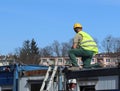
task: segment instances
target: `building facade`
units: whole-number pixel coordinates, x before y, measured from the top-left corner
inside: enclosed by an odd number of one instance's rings
[[[106,66],[107,67],[111,67],[118,66],[118,65],[120,61],[120,56],[116,56],[115,54],[113,55],[101,54],[100,54],[93,56],[93,57],[91,61],[91,64],[94,64],[98,62],[98,60],[102,60],[103,62]],[[40,63],[38,64],[45,65],[47,66],[48,65],[59,65],[63,66],[70,65],[70,61],[69,57],[41,57],[40,59]],[[76,60],[77,58],[77,62],[79,65],[83,65],[83,63],[81,57],[77,57]],[[57,60],[57,64],[56,62]]]

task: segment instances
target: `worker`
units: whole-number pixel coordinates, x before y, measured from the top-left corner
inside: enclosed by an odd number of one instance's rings
[[[77,62],[76,57],[81,57],[83,62],[83,68],[89,68],[90,66],[93,55],[97,54],[98,52],[98,48],[96,43],[92,37],[87,33],[83,31],[82,30],[82,25],[78,23],[75,23],[73,27],[73,28],[76,33],[76,34],[73,40],[73,44],[71,49],[69,50],[68,54],[70,58],[72,66],[76,67],[80,67],[81,68],[81,66],[79,66]]]
[[[75,91],[77,84],[77,83],[76,79],[69,79],[68,82],[68,87],[69,91]]]

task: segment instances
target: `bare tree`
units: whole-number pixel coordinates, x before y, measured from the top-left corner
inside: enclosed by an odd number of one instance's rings
[[[113,51],[112,49],[113,45],[113,37],[111,36],[107,36],[102,42],[102,47],[104,51],[105,52],[109,53]]]
[[[40,50],[40,56],[43,57],[48,57],[53,56],[53,51],[51,46],[47,46],[41,49]]]
[[[61,56],[61,47],[60,43],[56,40],[55,40],[52,45],[53,52],[55,53],[55,56]]]
[[[72,49],[71,48],[71,45],[70,47],[69,43],[62,43],[61,46],[61,50],[62,56],[68,56],[68,50]]]
[[[116,38],[114,45],[115,43],[115,52],[120,52],[120,38]]]
[[[111,53],[109,52],[114,53],[119,52],[120,46],[120,39],[119,38],[115,38],[111,36],[107,36],[102,42],[102,47],[104,51],[104,52]]]
[[[98,38],[94,38],[94,40],[96,43],[97,44],[100,42],[96,39]]]
[[[62,54],[60,55],[64,56],[68,56],[68,52],[71,48],[73,43],[73,39],[71,39],[67,42],[63,42],[61,45],[61,52]]]

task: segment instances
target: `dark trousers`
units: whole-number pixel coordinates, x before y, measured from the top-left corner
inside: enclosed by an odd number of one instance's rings
[[[85,68],[90,67],[91,62],[94,52],[92,51],[82,49],[84,48],[80,48],[78,49],[72,49],[68,51],[70,52],[68,52],[71,62],[72,65],[75,66],[79,66],[77,62],[76,57],[81,57],[83,62],[83,67]]]

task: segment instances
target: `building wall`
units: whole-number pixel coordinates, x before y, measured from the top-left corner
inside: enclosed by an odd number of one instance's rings
[[[99,77],[99,80],[96,85],[96,90],[103,90],[114,89],[118,89],[118,76],[107,76],[105,77]]]
[[[19,91],[32,91],[30,90],[31,88],[31,83],[28,82],[28,80],[34,80],[34,84],[36,80],[36,84],[38,80],[43,80],[44,78],[44,76],[28,76],[30,77],[25,77],[19,78],[19,84],[18,82],[19,86],[18,85],[19,89],[18,87]]]
[[[49,57],[42,57],[44,58],[40,58],[40,63],[38,64],[47,65],[45,66],[52,65],[60,65],[65,66],[66,65],[70,65],[70,61],[69,57],[51,57],[53,58]],[[82,65],[81,57],[78,57],[77,60],[78,64],[81,65]]]
[[[70,60],[69,57],[51,57],[53,58],[49,57],[42,57],[44,58],[40,58],[40,63],[38,64],[47,65],[45,66],[52,65],[60,65],[64,66],[70,64]],[[116,66],[117,66],[116,62],[117,64],[116,60],[118,59],[109,57],[103,56],[105,57],[100,57],[102,61],[103,61],[105,65],[109,67]],[[98,59],[99,57],[94,56],[91,61],[91,64],[94,64],[98,62]],[[77,57],[77,61],[79,65],[83,65],[83,63],[81,59],[81,57]]]
[[[88,78],[82,78],[78,80],[77,79],[78,83],[77,87],[79,88],[76,88],[80,90],[82,86],[83,87],[87,86],[85,87],[90,86],[94,86],[95,90],[114,90],[119,89],[119,88],[118,84],[119,86],[118,80],[118,76],[102,76],[104,77],[100,77]]]
[[[0,86],[0,91],[12,91],[13,87],[11,86]]]

